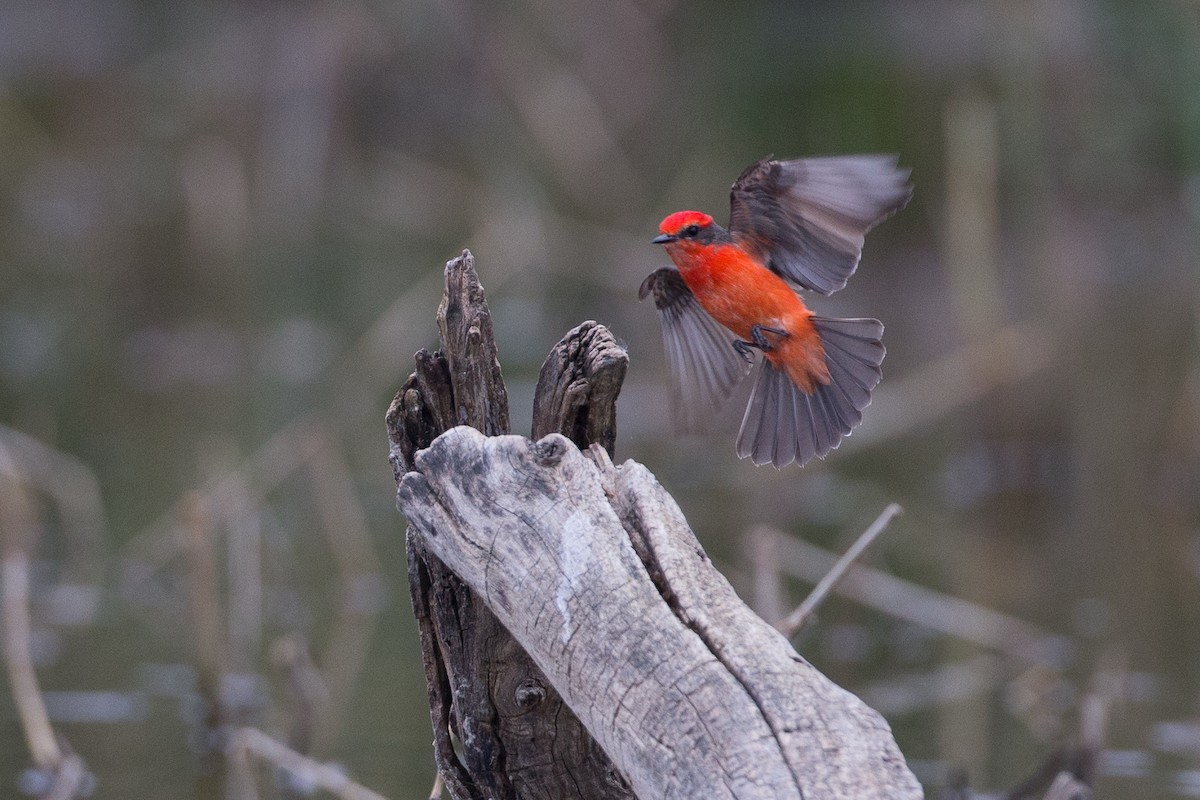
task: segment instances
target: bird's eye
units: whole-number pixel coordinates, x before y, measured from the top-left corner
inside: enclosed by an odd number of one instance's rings
[[[695,224],[691,224],[686,227],[683,232],[683,236],[688,237],[693,237],[697,236],[700,230],[699,226]]]

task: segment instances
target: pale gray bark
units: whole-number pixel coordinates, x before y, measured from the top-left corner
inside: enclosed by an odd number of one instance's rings
[[[897,748],[885,720],[852,695],[834,685],[801,658],[780,634],[746,608],[707,558],[676,505],[645,468],[631,461],[614,468],[596,447],[586,457],[568,440],[554,433],[535,443],[517,436],[487,437],[461,426],[443,435],[416,456],[415,470],[404,476],[399,489],[399,505],[426,547],[484,601],[612,759],[639,798],[917,798],[923,795]]]

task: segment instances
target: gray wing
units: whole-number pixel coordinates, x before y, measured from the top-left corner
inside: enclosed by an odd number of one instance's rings
[[[649,275],[639,288],[639,300],[652,293],[659,314],[668,369],[672,385],[671,402],[676,423],[684,431],[697,431],[713,416],[751,367],[733,348],[734,335],[710,317],[699,304],[677,270],[672,267],[664,267]]]
[[[763,159],[747,168],[732,186],[730,231],[738,241],[782,277],[806,289],[829,295],[843,287],[858,265],[866,232],[908,203],[913,188],[907,182],[909,171],[898,167],[895,155],[859,155],[811,158],[783,161]]]

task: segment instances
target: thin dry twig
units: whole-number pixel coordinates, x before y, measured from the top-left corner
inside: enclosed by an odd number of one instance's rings
[[[314,663],[309,652],[309,646],[303,635],[294,632],[280,637],[273,642],[270,650],[272,663],[279,671],[287,686],[288,708],[290,718],[287,744],[299,753],[306,755],[320,751],[315,749],[316,733],[330,705],[330,694],[323,675]]]
[[[256,728],[245,727],[237,730],[230,739],[229,755],[232,760],[245,759],[247,755],[251,755],[290,772],[316,787],[323,789],[345,800],[387,800],[383,796],[354,782],[334,766],[316,761],[300,754]]]
[[[852,565],[844,581],[836,587],[838,593],[886,614],[1008,654],[1024,662],[1057,664],[1067,648],[1063,637],[1034,624],[963,599],[944,594],[863,565]],[[777,532],[780,570],[800,580],[819,582],[840,558],[835,554],[799,539]]]
[[[35,538],[35,512],[25,489],[18,478],[17,468],[6,447],[0,444],[0,527],[2,555],[4,638],[4,654],[18,717],[33,760],[38,767],[47,770],[56,770],[63,761],[63,753],[52,728],[37,679],[30,647],[31,632],[29,566],[28,549]]]
[[[2,568],[5,641],[5,657],[16,710],[33,760],[38,767],[47,770],[56,770],[63,757],[49,719],[37,679],[30,649],[29,580],[28,556],[22,551],[14,549],[4,555]]]
[[[33,547],[37,536],[36,512],[18,465],[5,444],[0,442],[0,577],[3,595],[0,599],[4,630],[3,651],[18,718],[33,761],[52,780],[44,796],[48,800],[70,800],[78,795],[88,776],[86,765],[53,730],[37,678],[30,647],[31,635],[29,550]]]
[[[875,540],[881,535],[893,518],[904,512],[900,504],[890,503],[871,525],[858,537],[854,543],[821,580],[801,604],[787,617],[776,625],[777,629],[790,639],[812,620],[818,607]]]

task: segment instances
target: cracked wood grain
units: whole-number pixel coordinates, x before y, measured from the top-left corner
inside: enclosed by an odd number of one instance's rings
[[[398,501],[433,553],[478,593],[612,759],[639,798],[915,798],[923,796],[881,717],[851,694],[834,685],[797,655],[785,639],[744,605],[708,560],[674,503],[645,467],[632,462],[614,468],[596,447],[587,458],[566,438],[554,433],[534,443],[520,436],[484,437],[469,428],[455,428],[417,455],[415,469],[402,479]]]

